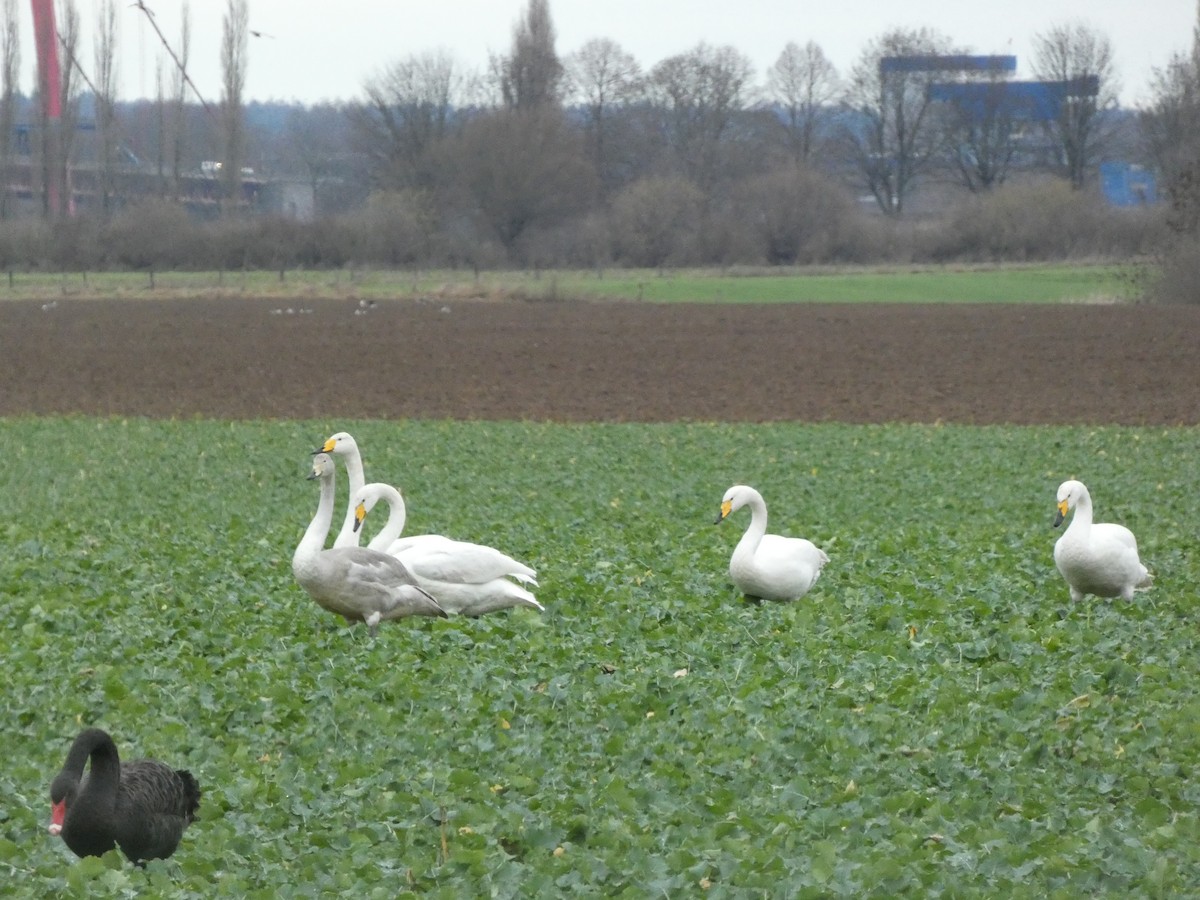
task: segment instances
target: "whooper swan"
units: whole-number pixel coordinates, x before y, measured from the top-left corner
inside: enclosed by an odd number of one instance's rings
[[[829,557],[807,539],[791,538],[766,533],[768,516],[766,504],[758,491],[746,485],[735,485],[725,493],[716,522],[721,523],[732,513],[748,505],[751,510],[751,522],[733,553],[729,568],[731,580],[748,597],[771,600],[795,600],[805,596],[817,581]]]
[[[1106,598],[1119,597],[1131,601],[1135,590],[1149,589],[1153,577],[1140,560],[1135,537],[1129,529],[1121,525],[1108,523],[1093,523],[1093,509],[1090,494],[1086,486],[1078,480],[1068,480],[1058,487],[1054,527],[1061,525],[1070,511],[1075,510],[1071,522],[1054,547],[1054,557],[1056,566],[1068,584],[1072,600],[1080,601],[1088,594]]]
[[[364,620],[373,636],[381,621],[416,615],[445,617],[446,613],[435,599],[419,586],[418,582],[399,559],[380,551],[357,547],[323,548],[331,523],[335,498],[335,466],[329,454],[320,453],[313,457],[313,471],[308,478],[320,480],[320,496],[317,512],[296,549],[292,560],[293,572],[298,582],[319,605],[351,622]]]
[[[407,566],[422,587],[436,598],[445,611],[473,616],[516,606],[523,606],[543,611],[543,607],[528,590],[514,583],[509,578],[536,585],[534,570],[490,546],[455,540],[439,535],[422,535],[398,539],[405,523],[406,509],[402,495],[392,486],[380,483],[364,485],[355,496],[356,521],[361,523],[372,508],[381,500],[389,505],[389,516],[386,524],[371,542],[369,548],[386,548]]]

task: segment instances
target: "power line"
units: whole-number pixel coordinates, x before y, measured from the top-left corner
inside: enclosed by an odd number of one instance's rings
[[[137,0],[132,5],[143,12],[182,76],[186,84],[190,87],[204,109],[211,116],[215,116],[214,111],[205,99],[191,78],[186,69],[157,24],[154,14],[145,4],[144,0]]]

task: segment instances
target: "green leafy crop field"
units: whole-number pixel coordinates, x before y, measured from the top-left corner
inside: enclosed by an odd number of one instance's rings
[[[1200,892],[1200,566],[1197,429],[798,425],[566,425],[471,422],[224,422],[3,418],[0,657],[6,765],[0,768],[0,882],[4,896],[289,897],[463,897],[1194,896]],[[406,492],[410,532],[435,531],[494,544],[538,569],[545,612],[386,623],[375,640],[318,610],[291,578],[290,556],[316,506],[316,486],[304,478],[313,446],[343,427],[360,441],[369,479],[391,482]],[[48,833],[49,785],[76,733],[88,724],[111,730],[126,758],[149,755],[193,771],[205,791],[199,817],[172,858],[137,870],[116,854],[79,862]],[[1157,584],[1134,601],[1071,603],[1052,562],[1055,487],[1071,476],[1090,485],[1099,517],[1132,527]],[[722,492],[736,481],[758,486],[770,507],[772,531],[811,538],[832,558],[815,590],[800,603],[753,605],[735,594],[725,570],[748,514],[713,525]]]

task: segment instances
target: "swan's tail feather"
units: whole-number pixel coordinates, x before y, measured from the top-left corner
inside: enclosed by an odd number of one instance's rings
[[[509,592],[512,596],[520,601],[522,605],[544,612],[544,608],[531,592],[510,583],[512,590]]]

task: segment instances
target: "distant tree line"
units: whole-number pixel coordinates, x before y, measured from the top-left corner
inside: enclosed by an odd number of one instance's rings
[[[1153,103],[1142,115],[1143,127],[1157,168],[1167,186],[1170,205],[1168,220],[1169,236],[1160,250],[1160,266],[1151,290],[1154,300],[1175,303],[1200,303],[1200,14],[1199,10],[1190,50],[1175,55],[1166,66],[1156,72]]]
[[[100,202],[81,217],[47,215],[44,222],[14,221],[12,197],[0,197],[0,261],[8,265],[169,267],[338,265],[579,267],[847,263],[887,261],[1028,259],[1147,254],[1197,230],[1200,178],[1197,52],[1171,61],[1157,77],[1155,104],[1139,113],[1118,108],[1112,49],[1107,37],[1082,24],[1058,25],[1037,36],[1033,69],[1040,79],[1095,85],[1067,96],[1050,119],[1032,120],[1002,100],[1003,72],[964,73],[881,66],[881,59],[964,53],[933,29],[890,29],[868,44],[851,71],[839,74],[816,43],[787,43],[760,85],[747,57],[732,47],[702,44],[646,68],[610,38],[599,38],[560,58],[548,0],[530,0],[514,25],[508,53],[493,57],[483,72],[466,71],[444,50],[412,54],[382,67],[354,102],[306,107],[242,102],[248,62],[246,0],[226,0],[221,105],[199,102],[187,79],[188,19],[159,75],[158,98],[130,104],[115,99],[116,30],[99,28],[89,92],[74,81],[63,89],[75,120],[94,120]],[[199,221],[178,209],[181,178],[207,160],[221,161],[230,197],[244,166],[266,179],[292,179],[310,186],[316,203],[311,222],[246,216],[232,203],[216,221]],[[1110,158],[1138,162],[1156,170],[1172,198],[1172,212],[1112,209],[1096,190],[1097,165]],[[0,27],[0,125],[8,134],[35,106],[15,92],[16,38]],[[111,173],[132,157],[158,175],[152,195],[135,203],[115,195]],[[970,112],[936,97],[929,85],[959,79],[996,87]],[[11,27],[17,0],[0,0],[0,14]],[[105,0],[101,23],[111,22],[112,0]],[[16,152],[8,141],[0,165]]]

